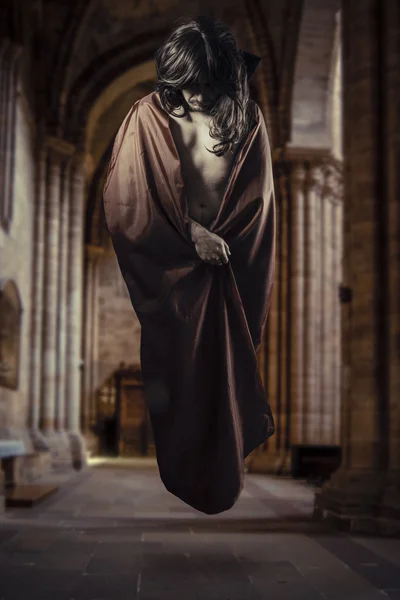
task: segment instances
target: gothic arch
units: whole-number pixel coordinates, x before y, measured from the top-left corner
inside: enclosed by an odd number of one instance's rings
[[[120,77],[132,68],[138,67],[152,58],[155,51],[165,38],[166,31],[154,33],[150,40],[148,36],[139,37],[131,42],[124,44],[101,55],[92,63],[86,67],[82,74],[73,85],[67,97],[62,125],[65,138],[82,147],[84,142],[88,116],[97,99],[109,85],[113,81]]]
[[[292,98],[291,117],[292,123],[290,145],[297,147],[322,147],[329,148],[331,144],[331,135],[328,116],[330,82],[332,67],[332,57],[335,46],[336,16],[340,8],[340,0],[304,0],[304,6],[301,20]]]
[[[90,0],[86,2],[78,0],[76,7],[65,17],[63,24],[65,32],[60,38],[57,45],[60,49],[53,63],[54,76],[50,84],[49,99],[52,110],[48,117],[49,126],[59,135],[66,137],[75,143],[81,143],[85,116],[92,102],[110,81],[131,67],[152,58],[156,50],[170,32],[173,25],[180,17],[201,14],[212,14],[225,21],[229,25],[240,29],[246,14],[244,5],[238,5],[233,11],[230,0],[221,0],[216,7],[214,0],[190,0],[183,6],[180,0],[138,0],[129,4],[122,0]]]
[[[155,70],[153,61],[148,61],[130,69],[115,79],[105,88],[92,105],[89,112],[86,116],[85,139],[85,150],[92,157],[92,176],[89,183],[86,213],[86,228],[85,239],[87,243],[101,245],[105,244],[104,231],[104,218],[101,200],[107,166],[110,158],[114,139],[118,127],[135,101],[153,89]]]

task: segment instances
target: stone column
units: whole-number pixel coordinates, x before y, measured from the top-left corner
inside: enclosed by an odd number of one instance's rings
[[[337,293],[337,282],[335,270],[334,256],[333,235],[337,235],[335,227],[335,212],[334,195],[336,191],[334,183],[334,172],[332,166],[327,166],[325,173],[325,180],[322,191],[321,204],[321,226],[322,230],[321,251],[321,272],[322,276],[321,287],[321,317],[320,328],[321,332],[320,347],[320,383],[318,392],[321,400],[320,423],[320,442],[326,444],[334,443],[336,411],[334,409],[336,399],[334,395],[335,335],[335,307],[338,302]]]
[[[333,281],[331,237],[332,221],[332,205],[328,183],[330,178],[329,171],[325,178],[321,200],[321,219],[320,223],[321,231],[321,270],[320,291],[320,308],[321,312],[320,331],[320,375],[319,386],[320,408],[320,442],[326,444],[330,443],[332,428],[332,409],[334,402],[332,395],[333,330],[333,318],[332,285]]]
[[[325,179],[325,170],[324,166],[319,171],[319,179],[317,183],[316,196],[316,200],[314,208],[314,226],[315,251],[314,255],[315,265],[315,301],[314,308],[315,312],[314,316],[315,322],[315,355],[314,359],[315,363],[315,403],[316,411],[314,423],[314,435],[313,442],[319,444],[323,443],[323,417],[325,397],[325,389],[323,375],[323,336],[324,314],[322,284],[327,274],[323,271],[324,267],[323,261],[326,253],[326,249],[323,237],[324,231],[324,223],[323,219],[324,211],[324,200],[322,192]]]
[[[100,381],[99,364],[99,297],[98,293],[99,289],[99,274],[101,259],[104,253],[105,249],[101,249],[103,250],[98,256],[94,265],[93,276],[93,297],[94,301],[93,312],[92,362],[91,377],[91,382],[90,386],[92,393],[91,392],[90,411],[90,423],[93,424],[97,422],[97,392]]]
[[[399,43],[400,35],[400,4],[386,0],[382,4],[382,24],[384,32],[383,47],[383,71],[387,88],[384,105],[385,118],[380,122],[385,139],[385,147],[387,154],[386,174],[387,210],[387,251],[386,276],[389,283],[387,308],[388,328],[388,393],[389,397],[388,410],[389,414],[388,433],[388,467],[380,509],[381,519],[389,519],[388,529],[390,533],[400,533],[400,342],[400,182],[399,169],[400,141],[399,137],[400,125],[400,51]]]
[[[290,454],[290,434],[291,420],[290,389],[289,374],[290,348],[289,307],[291,290],[290,273],[291,241],[290,232],[291,204],[290,181],[286,169],[286,165],[280,164],[281,171],[279,179],[279,184],[281,215],[281,219],[279,231],[281,240],[280,252],[279,287],[279,339],[278,343],[279,353],[279,388],[280,410],[281,417],[280,424],[281,443],[280,447],[281,453],[281,469],[285,471],[288,467],[288,461]]]
[[[286,473],[291,471],[291,445],[301,443],[317,444],[330,441],[329,434],[337,416],[338,397],[333,398],[333,381],[340,355],[335,338],[338,321],[333,319],[332,307],[338,306],[338,269],[331,266],[334,252],[336,264],[340,262],[340,244],[336,242],[335,249],[330,248],[331,239],[324,233],[330,231],[330,197],[340,198],[339,180],[340,166],[325,149],[291,148],[275,162],[275,172],[278,212],[276,274],[268,322],[266,363],[268,395],[276,424],[276,434],[252,457],[251,471]],[[322,193],[326,172],[330,169],[336,175]]]
[[[29,423],[33,447],[37,450],[49,450],[48,445],[40,430],[42,359],[42,337],[43,315],[44,265],[45,241],[46,182],[47,178],[47,149],[43,146],[38,150],[36,164],[34,235],[32,258],[32,310],[31,319],[32,327],[31,331],[30,372],[29,415]]]
[[[93,284],[94,262],[92,249],[94,245],[86,244],[85,247],[85,291],[84,322],[84,363],[83,386],[82,417],[81,424],[85,437],[90,431],[90,404],[92,375],[93,335],[94,324],[93,321],[93,312],[95,300],[95,292]]]
[[[290,306],[290,383],[291,405],[291,443],[303,443],[305,434],[304,419],[305,415],[304,410],[303,378],[304,374],[304,357],[303,350],[305,329],[304,318],[304,288],[305,284],[304,275],[305,219],[305,189],[306,171],[304,162],[296,160],[292,166],[290,177],[291,181],[292,203],[291,228],[291,260],[290,273],[291,283]]]
[[[315,496],[316,515],[346,523],[352,530],[383,531],[391,524],[396,531],[400,530],[400,512],[395,512],[393,499],[384,498],[380,519],[379,508],[389,471],[395,488],[399,486],[399,471],[397,435],[393,421],[399,414],[399,350],[398,345],[399,303],[398,263],[399,249],[399,179],[397,174],[399,149],[399,47],[400,25],[398,4],[385,0],[379,3],[367,0],[361,4],[355,0],[342,3],[342,25],[344,93],[345,215],[342,298],[344,374],[343,384],[342,431],[343,460],[340,468]]]
[[[82,359],[81,352],[82,330],[83,287],[84,215],[85,173],[84,154],[76,154],[71,167],[71,195],[70,202],[69,235],[68,277],[67,290],[67,375],[66,379],[67,383],[66,391],[67,405],[67,426],[70,439],[73,465],[78,469],[86,463],[86,456],[85,447],[80,428]]]
[[[342,280],[343,231],[343,199],[342,175],[336,180],[337,190],[331,205],[332,219],[331,240],[330,244],[332,249],[332,278],[331,284],[332,326],[332,353],[331,376],[332,385],[331,430],[331,434],[330,443],[338,445],[342,442],[340,434],[341,424],[342,388],[341,390],[342,370],[342,361],[341,350],[342,346],[341,335],[341,309],[338,289],[338,285]]]
[[[53,465],[65,460],[65,450],[62,446],[61,440],[56,431],[57,356],[58,344],[57,319],[58,319],[59,265],[60,221],[61,172],[63,160],[73,151],[71,145],[64,141],[53,137],[46,137],[48,167],[46,197],[45,222],[44,286],[43,317],[42,386],[41,409],[41,425],[42,431],[50,447]]]
[[[98,261],[103,254],[105,248],[91,244],[86,244],[85,249],[85,300],[84,343],[84,372],[83,391],[82,414],[82,428],[84,435],[87,448],[89,452],[94,453],[97,448],[97,438],[92,432],[91,427],[96,422],[95,399],[97,378],[96,373],[98,358]]]
[[[305,201],[305,268],[304,272],[305,288],[304,305],[305,327],[304,350],[304,387],[303,392],[304,396],[305,438],[306,443],[318,443],[319,433],[319,390],[317,386],[318,378],[318,354],[321,350],[318,346],[320,332],[318,326],[319,312],[318,283],[318,270],[317,253],[321,251],[317,234],[317,205],[320,201],[321,184],[323,175],[321,167],[312,165],[307,174],[307,185]]]
[[[60,444],[63,448],[62,457],[60,452],[59,462],[62,460],[71,465],[71,453],[70,449],[69,438],[65,430],[66,406],[66,353],[67,331],[67,282],[69,251],[69,222],[70,200],[70,157],[68,157],[61,166],[61,178],[62,182],[61,189],[60,216],[59,261],[58,296],[57,337],[57,362],[56,385],[55,426],[60,439]]]

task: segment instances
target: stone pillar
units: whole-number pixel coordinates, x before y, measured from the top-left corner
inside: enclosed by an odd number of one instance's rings
[[[29,420],[32,442],[35,450],[49,450],[48,445],[40,430],[41,397],[42,355],[43,300],[45,237],[46,184],[47,176],[47,149],[43,147],[37,152],[36,171],[34,237],[32,257],[32,310],[31,319],[32,327],[31,331],[30,372]]]
[[[64,463],[71,464],[71,453],[68,435],[65,430],[66,422],[66,353],[67,331],[67,282],[69,251],[69,222],[70,200],[70,157],[68,157],[61,166],[61,190],[60,213],[60,231],[58,257],[59,266],[58,291],[57,339],[57,360],[56,383],[55,429],[60,439],[60,444],[63,448],[62,459]],[[60,454],[59,462],[61,462],[61,452]]]
[[[291,262],[290,275],[291,283],[290,306],[290,384],[291,406],[291,443],[303,443],[305,438],[303,379],[304,375],[304,357],[303,350],[305,329],[304,316],[305,289],[304,270],[305,228],[305,190],[306,170],[304,162],[296,161],[293,165],[290,176],[291,180],[292,203],[291,228]]]
[[[58,333],[57,325],[59,308],[59,273],[60,211],[61,189],[62,163],[73,152],[73,147],[63,140],[47,136],[46,140],[47,150],[47,175],[45,221],[44,285],[43,318],[42,378],[41,417],[41,428],[50,448],[53,466],[57,466],[66,461],[66,448],[56,429],[56,413]]]
[[[285,473],[291,472],[291,448],[293,444],[309,444],[330,443],[330,432],[337,416],[337,407],[341,397],[333,397],[333,381],[340,358],[335,337],[338,320],[333,319],[333,308],[339,306],[337,288],[340,280],[338,268],[333,268],[332,252],[335,252],[335,265],[340,263],[340,242],[332,249],[329,235],[331,198],[341,202],[340,181],[340,165],[326,150],[291,148],[275,162],[275,172],[278,212],[276,275],[268,321],[266,363],[268,395],[276,424],[276,434],[252,456],[250,471]],[[325,179],[330,171],[335,176]]]
[[[398,428],[393,422],[399,415],[399,288],[398,267],[399,245],[399,179],[397,174],[399,149],[399,47],[400,25],[398,4],[385,0],[379,3],[368,0],[361,4],[354,0],[342,4],[342,24],[344,96],[345,214],[342,297],[344,376],[343,381],[342,434],[343,460],[341,466],[315,497],[315,515],[346,523],[352,530],[385,531],[389,526],[396,531],[400,530],[400,505],[388,491],[399,490]]]
[[[317,386],[319,377],[318,370],[319,363],[318,356],[320,350],[318,343],[320,339],[318,321],[320,317],[319,310],[318,268],[317,255],[320,251],[320,247],[317,233],[319,225],[317,221],[317,205],[319,205],[322,180],[322,171],[320,166],[312,165],[308,172],[307,188],[305,199],[305,268],[304,272],[305,286],[304,306],[305,324],[304,367],[304,389],[305,443],[318,443],[319,433],[319,410],[320,406],[319,391]]]
[[[320,205],[320,218],[319,222],[320,232],[320,276],[319,280],[320,288],[319,298],[320,302],[320,320],[319,324],[320,334],[319,368],[320,374],[318,385],[318,394],[320,401],[319,437],[320,443],[329,443],[330,431],[332,427],[332,408],[333,404],[331,378],[331,368],[333,357],[332,334],[332,305],[331,301],[332,263],[331,258],[330,235],[332,224],[332,220],[329,181],[331,177],[328,169],[322,191]]]
[[[399,533],[400,529],[400,345],[400,259],[400,184],[399,167],[400,145],[399,133],[400,129],[400,49],[399,45],[400,33],[400,4],[386,0],[382,4],[382,24],[385,33],[383,43],[383,71],[387,88],[384,106],[385,118],[381,121],[387,155],[386,173],[387,211],[387,251],[386,276],[389,283],[387,302],[388,334],[388,394],[389,398],[388,409],[388,466],[380,508],[380,513],[383,523],[388,519],[387,528],[389,533]]]
[[[84,365],[83,386],[82,417],[81,421],[82,431],[85,435],[90,434],[90,405],[92,376],[93,332],[94,326],[93,317],[94,305],[96,300],[95,296],[95,292],[93,284],[94,264],[92,248],[92,244],[85,244],[85,286],[84,327]]]
[[[100,357],[99,356],[99,297],[98,293],[99,287],[99,273],[101,258],[105,252],[103,248],[103,252],[98,256],[94,265],[93,274],[93,296],[94,304],[93,317],[92,358],[91,381],[90,387],[91,389],[90,414],[90,424],[96,424],[98,415],[97,412],[97,392],[100,381],[99,364]]]
[[[314,308],[315,312],[314,316],[315,322],[315,346],[316,350],[314,359],[315,369],[315,403],[316,411],[313,429],[314,429],[313,442],[319,444],[323,443],[323,418],[325,395],[325,388],[322,369],[323,365],[323,328],[324,322],[322,285],[327,274],[323,270],[324,266],[323,262],[323,258],[326,253],[326,249],[323,238],[324,228],[323,218],[324,210],[324,200],[322,192],[325,179],[325,169],[324,166],[318,169],[319,175],[316,192],[316,200],[314,210],[314,222],[313,226],[314,230],[315,248],[314,258],[315,262],[315,301]]]
[[[341,201],[340,171],[332,165],[327,165],[325,172],[325,179],[322,191],[321,205],[322,215],[321,219],[322,235],[321,250],[322,248],[321,317],[320,369],[321,373],[319,391],[321,402],[320,442],[326,444],[339,444],[338,429],[340,425],[340,390],[337,386],[338,359],[340,359],[338,352],[338,331],[340,323],[337,318],[340,306],[337,287],[342,278],[339,270],[341,257],[340,233],[341,223],[339,215],[339,209]]]
[[[333,279],[331,287],[333,295],[333,311],[332,320],[334,324],[332,342],[334,351],[332,365],[332,370],[333,390],[332,394],[333,400],[333,409],[332,436],[331,443],[339,445],[341,442],[341,424],[342,390],[341,386],[342,376],[342,344],[341,335],[342,331],[341,322],[341,308],[338,291],[338,282],[342,281],[343,232],[343,224],[344,204],[342,200],[343,196],[343,186],[340,182],[337,196],[333,205],[333,214],[332,243]]]
[[[67,402],[67,426],[70,439],[73,465],[77,468],[82,467],[86,462],[85,444],[80,429],[82,360],[81,352],[82,332],[83,287],[84,215],[85,173],[84,155],[76,154],[71,167],[71,195],[70,202],[69,235],[68,277],[67,290],[67,378],[66,394]]]
[[[97,374],[96,374],[98,358],[98,261],[103,254],[105,248],[91,244],[86,244],[85,249],[85,308],[84,312],[85,316],[84,325],[84,366],[82,414],[82,428],[87,448],[90,453],[95,453],[97,449],[97,438],[91,430],[96,421],[95,398],[96,394]]]
[[[291,205],[290,180],[282,163],[280,167],[281,171],[279,179],[279,192],[281,212],[281,220],[279,230],[281,241],[280,251],[279,288],[279,347],[279,393],[281,418],[280,422],[281,434],[281,470],[287,469],[290,447],[290,428],[291,424],[290,415],[291,410],[290,401],[289,363],[290,357],[290,339],[289,308],[291,291],[290,286],[290,271],[291,241],[290,231]]]

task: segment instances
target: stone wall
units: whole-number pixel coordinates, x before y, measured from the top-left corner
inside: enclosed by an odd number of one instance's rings
[[[98,293],[99,313],[98,346],[98,388],[116,370],[121,362],[128,364],[140,362],[140,324],[132,307],[125,283],[120,272],[114,252],[110,248],[99,261],[99,276]]]
[[[13,200],[13,215],[9,231],[0,230],[0,277],[14,280],[19,290],[23,309],[22,316],[21,338],[19,372],[19,387],[16,391],[0,387],[0,437],[12,436],[24,438],[29,448],[30,440],[23,430],[26,424],[28,404],[29,382],[29,357],[31,306],[31,287],[34,193],[35,187],[34,158],[34,145],[35,127],[29,107],[19,84],[16,93],[15,168],[14,173]]]

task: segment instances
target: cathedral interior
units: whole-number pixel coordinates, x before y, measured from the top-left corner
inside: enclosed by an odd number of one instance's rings
[[[82,600],[141,599],[314,599],[374,600],[400,597],[400,40],[400,4],[391,0],[146,0],[6,0],[2,3],[0,28],[0,463],[0,600],[30,598]],[[105,221],[102,194],[116,132],[133,104],[154,89],[157,78],[153,55],[182,16],[213,15],[230,27],[240,47],[263,58],[250,83],[250,94],[263,112],[271,144],[277,212],[276,271],[270,310],[257,362],[276,424],[276,433],[246,458],[246,488],[233,510],[213,518],[198,514],[165,491],[157,477],[154,442],[143,390],[140,363],[140,326],[118,266]]]

